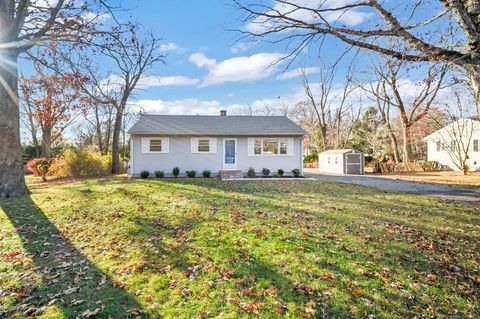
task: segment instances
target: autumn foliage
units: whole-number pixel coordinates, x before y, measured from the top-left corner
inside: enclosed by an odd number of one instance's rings
[[[46,182],[46,177],[49,173],[51,165],[53,161],[52,159],[42,158],[35,158],[31,160],[26,164],[27,169],[31,172],[36,176],[40,176],[44,182],[45,180]]]

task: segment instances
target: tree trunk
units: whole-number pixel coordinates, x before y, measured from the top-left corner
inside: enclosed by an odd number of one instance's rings
[[[475,101],[477,110],[477,113],[480,117],[480,61],[477,62],[479,63],[465,66],[464,67],[466,70],[470,80],[470,84],[474,92]]]
[[[51,128],[45,128],[43,129],[42,130],[42,135],[41,150],[41,154],[43,157],[50,158],[51,156],[51,145],[52,143]]]
[[[18,70],[16,66],[11,66],[7,65],[0,68],[0,79],[2,79],[0,86],[0,198],[19,196],[27,193],[27,188],[24,179],[24,168],[21,149],[20,136],[20,124],[18,90]],[[7,50],[3,50],[2,53],[3,58],[17,64],[17,57],[16,53],[11,53]],[[0,43],[3,43],[2,38],[0,35]]]
[[[111,173],[113,174],[117,174],[119,173],[120,163],[119,153],[120,154],[119,148],[120,136],[122,127],[123,111],[123,107],[117,109],[114,126],[112,142],[112,162]]]
[[[327,150],[327,127],[325,126],[321,126],[320,128],[322,141],[323,145],[323,149],[324,151]]]
[[[389,136],[391,141],[393,152],[394,152],[395,162],[397,162],[397,163],[401,161],[400,153],[398,149],[398,141],[390,126],[388,128],[389,132]]]
[[[106,155],[107,153],[104,149],[103,139],[102,132],[102,128],[101,126],[102,124],[99,117],[99,106],[97,103],[95,106],[95,129],[98,146],[99,150],[102,155]]]
[[[403,147],[403,158],[404,162],[409,163],[413,161],[413,153],[411,137],[411,126],[409,125],[405,125],[405,124],[401,127],[403,127],[404,136]]]

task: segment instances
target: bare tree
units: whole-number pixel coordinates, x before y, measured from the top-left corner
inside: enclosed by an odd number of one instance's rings
[[[115,111],[111,131],[112,137],[111,141],[112,159],[111,174],[119,174],[120,162],[120,140],[123,126],[123,122],[129,100],[136,88],[141,78],[149,72],[156,63],[163,62],[164,57],[159,50],[160,41],[153,33],[142,30],[138,24],[129,23],[113,30],[108,35],[103,35],[92,44],[93,48],[90,55],[87,59],[82,47],[75,56],[71,51],[71,47],[61,53],[61,57],[68,65],[71,71],[86,75],[89,80],[84,84],[80,84],[85,95],[91,99],[95,109],[100,105],[111,105]],[[105,68],[95,62],[93,57],[101,57],[110,67]],[[99,131],[100,120],[95,112],[95,124]],[[100,139],[101,132],[97,132],[97,139]],[[110,133],[110,127],[106,132]],[[107,138],[106,143],[111,139]]]
[[[444,82],[445,77],[447,73],[447,64],[432,64],[427,67],[427,75],[416,81],[412,74],[419,71],[415,68],[411,68],[410,64],[403,60],[397,60],[387,56],[380,60],[371,64],[375,74],[375,82],[362,86],[373,98],[376,102],[379,110],[387,126],[394,150],[397,162],[399,158],[397,143],[397,137],[395,136],[390,117],[390,112],[392,108],[396,109],[399,115],[402,129],[403,151],[403,162],[409,162],[413,161],[413,151],[412,128],[426,117],[435,101],[440,90],[447,87]]]
[[[342,1],[309,1],[275,0],[266,3],[255,0],[233,0],[246,15],[244,20],[250,24],[241,30],[244,38],[254,38],[254,40],[266,40],[277,43],[282,42],[288,43],[289,53],[285,58],[295,57],[305,48],[313,44],[325,43],[319,39],[332,37],[348,45],[357,47],[409,62],[444,62],[455,65],[466,71],[475,94],[477,109],[480,113],[480,1],[441,0],[407,1],[400,4],[395,1],[362,0]],[[392,48],[388,43],[399,43],[398,48]],[[356,19],[350,19],[353,15]]]
[[[53,2],[38,0],[1,0],[0,8],[0,115],[0,198],[25,194],[27,190],[24,180],[24,173],[20,142],[20,119],[18,89],[18,66],[17,62],[19,55],[25,52],[40,42],[55,39],[61,41],[75,41],[89,37],[96,32],[95,27],[98,21],[109,9],[102,1],[89,0],[80,2],[75,0],[60,0]],[[101,6],[105,11],[101,12]]]
[[[303,86],[306,96],[306,101],[300,103],[297,108],[307,107],[311,109],[316,118],[316,125],[319,129],[321,135],[322,149],[337,148],[344,146],[351,130],[351,125],[344,131],[344,120],[349,115],[353,115],[352,110],[352,106],[348,101],[349,96],[354,90],[353,80],[350,71],[347,74],[340,90],[334,86],[333,82],[336,74],[336,68],[334,66],[330,68],[323,67],[320,72],[318,86],[312,87],[304,71],[302,74]],[[318,92],[314,89],[317,88]],[[309,113],[304,111],[303,113]]]
[[[394,107],[387,90],[387,85],[386,81],[383,76],[379,76],[380,72],[375,72],[376,76],[376,81],[368,81],[368,83],[362,85],[362,87],[367,93],[368,91],[367,97],[374,101],[376,108],[378,111],[381,118],[382,123],[385,127],[388,134],[392,149],[395,161],[400,162],[401,158],[398,145],[398,140],[393,127],[391,116],[391,108]],[[384,69],[379,68],[379,71]]]

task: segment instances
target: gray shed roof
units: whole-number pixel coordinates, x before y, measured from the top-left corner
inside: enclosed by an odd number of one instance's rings
[[[214,116],[192,115],[142,115],[139,119],[128,132],[129,134],[170,135],[243,135],[247,136],[260,135],[306,135],[304,130],[285,116]]]
[[[352,149],[335,149],[331,150],[327,150],[323,152],[319,153],[322,154],[338,154],[353,153],[360,153],[362,152]]]

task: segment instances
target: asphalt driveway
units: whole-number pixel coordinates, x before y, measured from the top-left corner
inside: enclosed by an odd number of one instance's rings
[[[480,187],[462,187],[457,185],[453,186],[428,184],[384,178],[366,175],[344,175],[322,174],[319,173],[314,170],[305,170],[305,176],[311,178],[324,181],[346,183],[378,188],[391,191],[403,192],[412,194],[423,195],[448,200],[457,201],[480,206]]]

